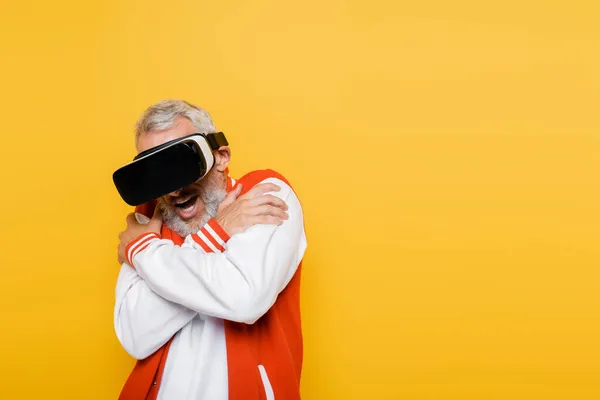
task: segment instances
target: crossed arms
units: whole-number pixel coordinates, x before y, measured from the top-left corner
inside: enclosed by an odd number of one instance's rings
[[[201,244],[190,235],[180,247],[168,240],[157,237],[147,240],[147,247],[133,256],[130,263],[122,263],[117,283],[114,322],[118,339],[129,354],[138,359],[145,358],[157,350],[198,314],[243,323],[252,324],[268,311],[294,274],[307,246],[301,205],[297,197],[289,186],[278,179],[272,178],[263,181],[275,183],[282,190],[270,193],[287,203],[289,218],[280,225],[255,225],[222,241],[224,251],[206,253]]]

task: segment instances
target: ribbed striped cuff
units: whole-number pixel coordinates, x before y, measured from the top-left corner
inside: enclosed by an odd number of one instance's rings
[[[135,268],[133,264],[133,258],[140,252],[146,249],[150,243],[151,239],[160,239],[160,235],[154,232],[149,232],[141,235],[135,240],[129,243],[125,251],[126,257],[129,265]]]
[[[230,238],[230,237],[213,217],[202,227],[198,233],[192,235],[193,240],[202,247],[203,250],[208,253],[213,252],[221,252],[225,251],[224,246]]]

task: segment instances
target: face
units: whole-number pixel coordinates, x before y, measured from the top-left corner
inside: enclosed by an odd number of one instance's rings
[[[218,207],[226,195],[226,178],[224,173],[229,161],[229,148],[223,147],[214,153],[215,157],[215,166],[203,179],[179,190],[157,199],[159,208],[163,215],[163,221],[171,229],[183,237],[196,232],[212,217],[216,216]],[[137,150],[141,152],[171,140],[183,137],[197,132],[196,128],[187,118],[177,117],[176,123],[172,128],[162,131],[153,131],[142,134],[138,139]]]

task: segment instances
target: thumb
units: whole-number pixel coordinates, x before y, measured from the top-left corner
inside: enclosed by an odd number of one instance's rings
[[[152,229],[154,231],[160,234],[163,221],[162,218],[162,213],[159,207],[156,207],[152,218],[148,224],[148,227]]]
[[[242,190],[242,185],[238,184],[234,189],[229,192],[221,204],[221,207],[226,207],[233,203],[239,196],[241,194]]]
[[[163,218],[162,214],[162,210],[161,207],[157,206],[156,206],[154,210],[153,216],[151,220],[160,221],[162,224],[162,218]]]

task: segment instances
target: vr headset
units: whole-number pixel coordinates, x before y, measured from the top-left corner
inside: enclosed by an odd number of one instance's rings
[[[184,137],[169,141],[140,153],[130,162],[113,173],[113,181],[122,199],[131,206],[139,206],[160,197],[189,185],[205,177],[214,165],[213,151],[228,145],[225,135],[221,132],[207,134],[195,133]]]

